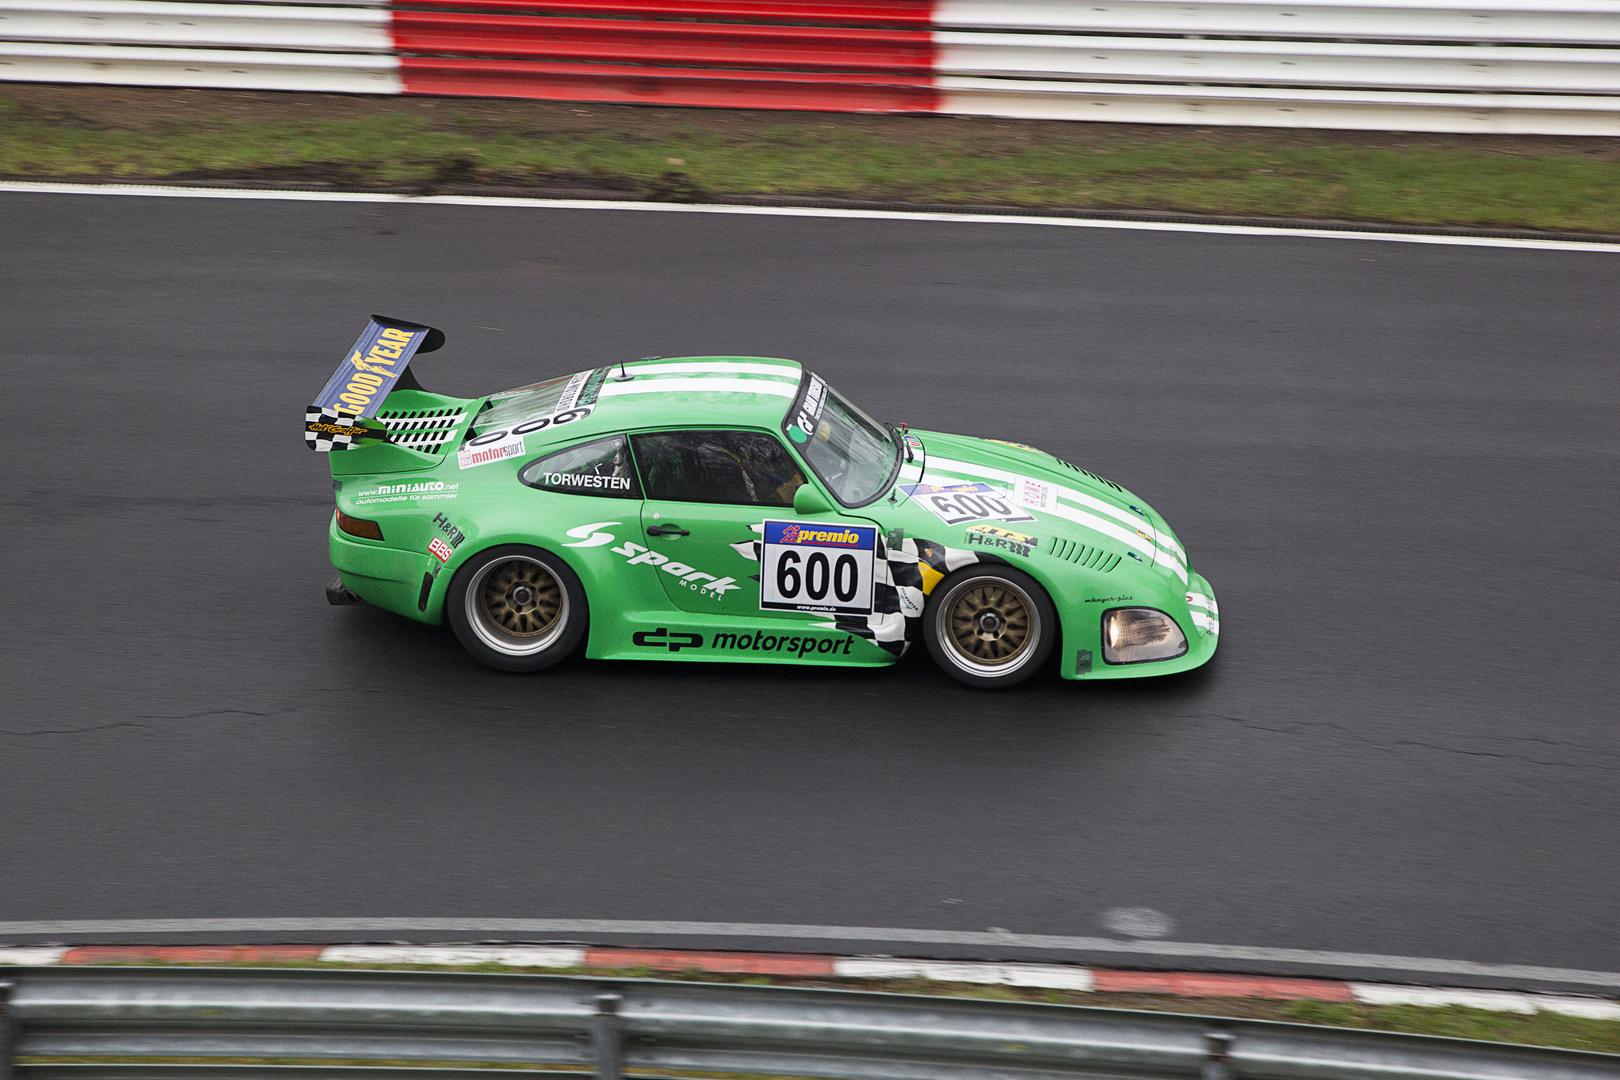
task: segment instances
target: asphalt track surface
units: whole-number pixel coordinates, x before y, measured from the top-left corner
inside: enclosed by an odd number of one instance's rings
[[[1146,906],[1169,916],[1171,941],[1357,952],[1620,971],[1620,695],[1617,423],[1620,256],[1329,240],[980,225],[435,206],[225,202],[0,193],[5,575],[0,582],[0,914],[4,941],[453,940],[512,937],[1153,964],[1153,958],[998,945],[623,933],[527,935],[476,930],[512,918],[675,920],[1108,937],[1106,910]],[[300,413],[373,310],[443,326],[451,344],[415,365],[427,386],[469,396],[624,357],[728,353],[801,358],[881,418],[1037,444],[1137,490],[1167,516],[1222,602],[1223,644],[1212,666],[1183,677],[1099,685],[1047,681],[996,696],[957,688],[919,656],[888,672],[581,662],[544,676],[500,676],[470,662],[447,632],[323,600],[330,480],[299,437]],[[464,919],[465,931],[64,932],[63,920],[367,918]],[[1184,956],[1169,966],[1301,972],[1311,966]]]

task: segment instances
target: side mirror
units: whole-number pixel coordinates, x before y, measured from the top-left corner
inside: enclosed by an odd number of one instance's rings
[[[828,503],[826,499],[813,484],[806,482],[796,489],[793,504],[794,512],[800,516],[812,516],[830,512],[833,508]]]

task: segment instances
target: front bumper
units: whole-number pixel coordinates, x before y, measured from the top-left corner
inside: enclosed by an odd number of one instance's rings
[[[1066,621],[1061,666],[1062,677],[1068,679],[1110,679],[1141,678],[1187,671],[1205,664],[1213,657],[1219,642],[1219,614],[1212,588],[1200,574],[1191,573],[1186,592],[1188,596],[1196,598],[1194,602],[1162,608],[1176,620],[1188,640],[1188,653],[1172,660],[1117,665],[1108,664],[1102,659],[1100,633],[1100,611],[1082,611],[1072,623]]]

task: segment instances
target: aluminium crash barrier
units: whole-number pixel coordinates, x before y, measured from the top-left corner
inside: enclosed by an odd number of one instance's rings
[[[926,112],[1042,119],[1620,136],[1620,0],[970,0],[294,0],[288,3],[179,0],[0,0],[0,80],[349,92],[494,96],[576,101],[876,112]]]
[[[1193,1080],[1611,1080],[1620,1075],[1620,1056],[1271,1022],[1001,1001],[903,996],[868,992],[552,976],[329,970],[111,968],[23,968],[5,975],[6,1006],[0,1026],[0,1077],[12,1068],[16,1080],[339,1080],[489,1080],[488,1065],[527,1066],[526,1075],[619,1077],[637,1069],[871,1080]],[[328,1065],[156,1064],[84,1063],[84,1059],[129,1057],[333,1060]],[[435,1063],[420,1068],[336,1064],[354,1061]],[[34,1058],[75,1058],[73,1063],[33,1062]]]

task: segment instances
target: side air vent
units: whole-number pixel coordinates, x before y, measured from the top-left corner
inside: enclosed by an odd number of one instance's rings
[[[1090,569],[1105,573],[1110,572],[1120,563],[1121,557],[1098,547],[1078,543],[1067,539],[1053,538],[1048,552],[1053,556]]]
[[[1092,480],[1116,491],[1124,491],[1119,485],[1087,470],[1081,468],[1061,459],[1057,459],[1059,463],[1071,470],[1086,476]]]
[[[390,432],[389,441],[408,448],[435,455],[439,454],[459,424],[465,409],[458,407],[444,409],[387,412],[379,413],[376,418]]]

